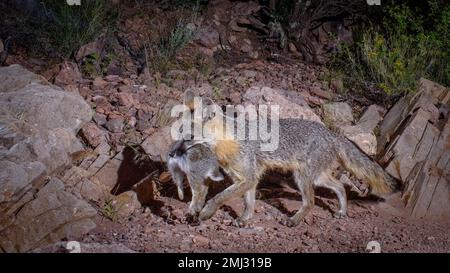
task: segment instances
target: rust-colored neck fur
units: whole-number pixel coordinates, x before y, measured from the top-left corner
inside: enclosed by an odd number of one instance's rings
[[[233,140],[218,140],[215,145],[214,150],[215,153],[218,158],[219,162],[222,166],[228,166],[231,162],[237,155],[239,152],[239,145],[237,141]]]
[[[236,157],[239,152],[239,143],[233,137],[233,135],[226,131],[223,121],[223,117],[215,117],[206,123],[206,128],[213,138],[215,143],[213,148],[216,155],[219,161],[222,166],[228,166],[232,160]]]

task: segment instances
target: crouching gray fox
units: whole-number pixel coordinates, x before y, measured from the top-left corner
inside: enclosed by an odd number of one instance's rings
[[[255,201],[255,190],[262,175],[269,170],[275,170],[292,173],[295,182],[302,196],[302,207],[291,217],[286,219],[283,223],[289,226],[296,226],[314,205],[314,186],[320,186],[332,190],[337,196],[339,203],[339,209],[333,216],[340,218],[346,216],[347,208],[346,192],[342,183],[333,177],[332,172],[340,166],[368,183],[373,193],[378,194],[391,193],[396,187],[396,181],[384,171],[382,167],[368,157],[346,138],[333,132],[316,122],[300,119],[279,119],[279,145],[275,151],[262,151],[260,147],[261,141],[245,138],[244,140],[228,139],[219,137],[206,140],[195,140],[175,142],[173,156],[169,159],[169,168],[176,184],[180,185],[183,176],[180,171],[186,174],[193,193],[193,197],[190,208],[190,213],[197,213],[200,220],[208,219],[229,199],[244,196],[245,210],[236,222],[240,225],[244,225],[253,216]],[[232,179],[233,184],[209,200],[204,207],[207,186],[198,181],[210,178],[217,181],[223,179],[218,166]],[[214,131],[215,135],[224,135],[223,131],[218,133],[224,126],[222,117],[215,117],[204,122],[204,130]],[[178,160],[174,160],[177,154],[178,150]]]

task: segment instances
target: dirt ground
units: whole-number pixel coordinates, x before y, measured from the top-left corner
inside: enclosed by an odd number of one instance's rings
[[[256,214],[247,228],[234,227],[233,221],[243,210],[242,200],[236,199],[221,208],[211,219],[196,225],[186,223],[184,216],[189,202],[182,202],[174,197],[161,197],[159,205],[143,208],[127,219],[118,219],[113,222],[100,216],[96,218],[99,226],[80,240],[86,243],[121,243],[134,251],[143,252],[283,252],[289,253],[328,252],[371,252],[367,249],[369,241],[379,242],[381,252],[450,252],[450,222],[437,220],[411,219],[405,216],[400,201],[400,196],[396,194],[384,200],[378,200],[372,197],[361,198],[349,196],[348,218],[334,219],[331,212],[337,209],[337,200],[329,191],[316,189],[316,205],[309,215],[296,227],[290,228],[279,223],[282,218],[295,212],[301,204],[301,196],[294,190],[287,186],[271,188],[261,186],[258,194],[260,198],[256,203]]]

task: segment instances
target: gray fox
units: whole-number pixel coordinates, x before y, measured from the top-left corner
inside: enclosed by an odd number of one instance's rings
[[[275,170],[292,173],[295,182],[302,196],[302,207],[292,216],[284,221],[284,225],[295,226],[300,222],[314,205],[314,186],[319,186],[331,189],[337,196],[340,208],[333,216],[340,218],[346,216],[347,206],[346,193],[342,183],[334,178],[332,173],[339,165],[352,173],[358,178],[367,181],[373,193],[380,194],[392,192],[396,186],[396,181],[391,177],[375,162],[358,149],[354,144],[344,137],[333,132],[316,122],[299,119],[280,119],[279,124],[279,147],[274,151],[260,151],[260,140],[251,140],[247,138],[240,140],[219,138],[207,141],[201,140],[195,140],[189,141],[189,147],[198,147],[196,151],[202,159],[201,164],[189,165],[197,161],[184,161],[188,166],[183,168],[188,177],[196,173],[195,181],[205,176],[219,166],[231,178],[233,184],[209,200],[201,210],[198,216],[200,220],[209,219],[228,199],[244,196],[245,209],[243,213],[237,220],[237,225],[244,225],[253,215],[254,211],[256,186],[264,173],[269,170]],[[216,130],[224,128],[222,117],[215,117],[204,122],[204,128],[214,130],[216,135],[225,134]],[[198,211],[198,206],[193,210]]]

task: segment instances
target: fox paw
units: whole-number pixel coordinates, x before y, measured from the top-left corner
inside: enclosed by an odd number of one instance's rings
[[[251,227],[250,222],[249,224],[249,220],[241,219],[242,218],[238,218],[233,221],[233,226],[241,228],[247,228]]]
[[[185,222],[191,225],[198,225],[200,224],[199,220],[198,215],[197,213],[187,213],[184,218]]]
[[[334,218],[339,219],[345,218],[346,217],[346,213],[342,211],[338,211],[333,214]]]
[[[212,216],[216,210],[212,205],[206,205],[201,211],[199,214],[198,219],[203,221],[208,219],[212,217]]]
[[[294,219],[288,218],[287,217],[283,219],[279,222],[283,225],[289,227],[294,227],[298,225],[300,223],[297,221],[292,220]]]

